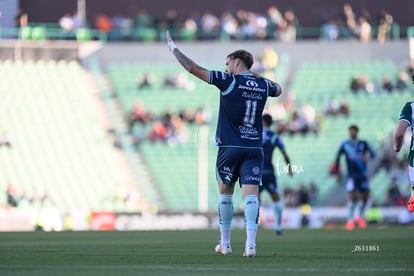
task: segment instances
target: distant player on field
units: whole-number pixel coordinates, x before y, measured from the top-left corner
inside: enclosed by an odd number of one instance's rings
[[[414,212],[414,126],[413,128],[414,119],[413,115],[414,101],[406,103],[402,109],[399,118],[395,131],[394,136],[394,150],[398,153],[401,149],[403,144],[403,140],[405,132],[408,127],[411,127],[411,139],[410,150],[408,155],[409,167],[408,166],[409,172],[409,176],[411,187],[411,196],[407,204],[407,209],[408,207],[409,212]],[[414,85],[414,74],[412,74],[412,80]]]
[[[262,113],[268,96],[274,97],[279,96],[282,92],[280,85],[264,78],[257,74],[250,71],[253,61],[252,55],[244,50],[238,50],[229,54],[226,59],[226,72],[208,70],[198,65],[180,51],[176,46],[167,31],[167,41],[171,52],[182,66],[189,72],[205,82],[216,86],[220,92],[220,99],[219,114],[216,133],[216,143],[219,148],[216,163],[216,177],[218,182],[219,198],[219,205],[218,209],[219,215],[221,239],[215,250],[218,253],[225,255],[232,253],[230,241],[231,225],[233,214],[233,202],[232,198],[236,181],[240,183],[244,200],[244,206],[247,234],[243,256],[256,256],[256,235],[258,224],[259,207],[258,192],[262,174],[263,151],[262,146]]]
[[[339,168],[340,159],[341,155],[345,155],[348,173],[348,178],[346,186],[349,196],[348,208],[349,208],[348,220],[344,228],[352,231],[355,227],[355,220],[359,227],[363,229],[367,227],[364,216],[366,206],[369,196],[370,191],[367,167],[368,160],[375,157],[375,153],[366,141],[358,139],[359,128],[355,125],[352,125],[348,128],[350,139],[345,141],[341,144],[336,157],[336,168]],[[354,219],[354,212],[358,199],[358,192],[361,198],[361,204],[359,209],[358,216]],[[337,170],[338,176],[338,182],[339,180],[339,170]]]
[[[276,227],[276,235],[283,235],[282,222],[282,214],[283,204],[280,199],[274,167],[272,162],[274,149],[278,148],[281,152],[285,161],[288,166],[288,171],[290,176],[293,176],[292,169],[290,165],[290,160],[281,137],[276,133],[270,129],[273,122],[272,116],[268,114],[264,114],[262,118],[263,120],[263,146],[264,158],[263,167],[262,184],[259,188],[259,193],[261,193],[265,190],[267,190],[272,198],[275,215]]]

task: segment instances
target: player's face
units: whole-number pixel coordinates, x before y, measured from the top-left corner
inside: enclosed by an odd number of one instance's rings
[[[227,58],[226,61],[226,68],[225,72],[233,74],[234,72],[235,74],[235,70],[236,64],[235,59],[229,58]]]
[[[357,138],[358,133],[357,130],[356,130],[352,128],[350,129],[349,130],[349,135],[352,140],[356,140]]]

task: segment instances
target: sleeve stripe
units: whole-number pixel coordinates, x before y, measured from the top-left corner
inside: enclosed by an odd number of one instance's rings
[[[408,123],[409,126],[411,126],[411,122],[408,120],[404,118],[400,118],[399,121],[403,121]]]
[[[236,81],[233,75],[233,80],[227,89],[221,93],[223,96],[228,95],[233,89],[235,85]]]

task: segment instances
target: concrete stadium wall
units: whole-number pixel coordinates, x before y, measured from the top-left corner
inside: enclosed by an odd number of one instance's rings
[[[379,60],[390,60],[398,67],[405,68],[408,64],[410,47],[408,40],[392,41],[383,44],[374,42],[364,44],[356,41],[338,41],[333,43],[320,41],[302,41],[290,44],[271,41],[242,42],[238,41],[216,42],[177,42],[178,47],[196,62],[210,70],[209,66],[215,66],[214,69],[223,69],[226,55],[237,49],[246,49],[256,56],[261,56],[265,47],[271,47],[281,54],[285,54],[289,56],[290,67],[294,69],[301,61],[356,61]],[[86,43],[79,43],[71,41],[49,42],[37,42],[13,40],[0,41],[0,59],[11,59],[34,60],[42,59],[68,60],[81,59],[95,53],[103,65],[122,62],[163,65],[176,64],[176,60],[169,51],[166,43],[110,43],[104,44],[94,41]]]

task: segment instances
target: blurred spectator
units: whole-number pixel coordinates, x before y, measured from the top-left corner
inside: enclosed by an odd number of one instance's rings
[[[158,141],[165,141],[167,135],[168,129],[168,127],[164,124],[159,121],[155,121],[148,135],[148,139],[153,142]]]
[[[180,117],[174,114],[171,118],[171,127],[170,127],[166,137],[167,141],[170,145],[173,145],[179,143],[184,143],[188,141],[189,135],[186,125]]]
[[[66,32],[72,32],[74,29],[74,24],[72,16],[68,13],[67,13],[60,18],[59,22],[59,26]]]
[[[177,17],[178,15],[176,10],[174,9],[169,9],[166,13],[166,28],[169,30],[173,32],[176,30],[177,26]]]
[[[207,110],[205,106],[200,106],[202,107],[199,107],[195,114],[195,122],[200,125],[202,124],[206,124],[210,122],[212,117],[212,113],[208,109]]]
[[[382,10],[379,15],[377,25],[378,23],[377,40],[380,42],[384,42],[389,39],[390,39],[390,35],[393,22],[393,18],[390,14],[383,10]]]
[[[353,77],[352,77],[350,85],[350,90],[354,93],[355,93],[359,92],[360,86],[359,82],[359,78],[355,76]]]
[[[197,37],[198,31],[198,26],[196,20],[193,18],[191,17],[186,19],[181,30],[181,38],[184,40],[192,40]]]
[[[145,72],[143,76],[139,77],[138,78],[138,85],[137,87],[138,89],[151,88],[155,81],[155,77],[153,73],[149,71],[147,72]]]
[[[372,82],[371,82],[366,74],[362,74],[359,79],[360,90],[363,92],[368,93],[370,94],[374,92],[374,86]]]
[[[79,16],[77,12],[74,12],[71,18],[72,18],[73,25],[73,29],[74,31],[78,30],[82,26],[84,22],[81,22],[81,18]]]
[[[18,207],[19,201],[20,201],[22,197],[19,195],[18,194],[13,185],[9,182],[6,189],[7,207]]]
[[[387,193],[386,204],[388,206],[405,206],[406,200],[406,198],[401,194],[398,186],[396,177],[395,177],[391,179],[391,181],[390,186]]]
[[[145,10],[142,10],[142,9],[138,11],[135,21],[136,21],[135,23],[138,28],[141,28],[150,27],[152,23],[152,18],[149,13]]]
[[[11,148],[12,146],[12,142],[8,132],[5,130],[4,129],[0,137],[0,147],[3,146],[8,147],[6,148]]]
[[[400,71],[398,74],[397,80],[396,83],[396,89],[400,91],[408,89],[409,85],[410,78],[408,74],[404,71]]]
[[[294,111],[291,116],[291,118],[288,123],[287,127],[289,134],[294,134],[299,132],[304,133],[306,132],[306,125],[303,119],[304,118],[301,118],[298,112],[299,111]]]
[[[145,111],[141,102],[136,102],[132,111],[129,115],[128,118],[129,131],[131,132],[133,127],[136,123],[140,123],[143,125],[145,125],[151,121],[151,115],[147,112]]]
[[[268,38],[277,38],[277,33],[278,27],[281,23],[283,19],[283,17],[281,13],[277,7],[275,6],[271,6],[268,8],[267,15],[267,28]]]
[[[351,38],[355,36],[356,22],[356,16],[351,5],[347,3],[343,5],[343,8],[340,15],[341,24],[344,28],[344,37],[349,38]]]
[[[220,21],[218,17],[217,17],[212,13],[208,11],[202,15],[201,20],[201,38],[204,39],[215,39],[219,36],[218,35],[220,28]]]
[[[316,116],[316,112],[313,106],[307,103],[304,103],[302,106],[301,111],[304,123],[305,123],[305,127],[304,131],[307,132],[319,133],[319,127],[318,122]]]
[[[358,77],[353,77],[351,81],[350,88],[353,93],[360,93],[358,92],[368,93],[370,94],[374,92],[374,87],[373,83],[369,80],[367,75],[366,74],[362,74]]]
[[[371,40],[371,25],[366,17],[362,16],[359,19],[359,24],[357,28],[358,31],[357,32],[359,36],[360,41],[365,42],[367,42]]]
[[[22,9],[20,8],[17,13],[15,17],[15,26],[18,28],[26,27],[28,24],[28,16],[26,12]]]
[[[253,39],[255,36],[255,24],[254,15],[250,12],[247,11],[243,9],[239,9],[236,14],[237,20],[239,22],[240,30],[240,37],[243,39]]]
[[[339,27],[336,22],[333,18],[329,18],[326,23],[322,26],[322,38],[329,41],[336,41],[339,37]]]
[[[277,52],[271,47],[270,46],[266,46],[263,53],[262,60],[264,67],[265,70],[273,70],[277,67],[279,59]]]
[[[413,76],[414,74],[414,58],[413,58],[409,60],[409,64],[407,68],[407,73],[408,71],[409,76]]]
[[[298,192],[297,190],[298,196],[298,203],[297,203],[299,206],[305,204],[309,204],[310,202],[310,197],[308,189],[302,184],[300,184],[299,187]]]
[[[189,79],[188,75],[184,73],[181,72],[176,74],[170,75],[165,75],[163,84],[165,88],[166,87],[177,88],[181,88],[190,91],[194,90],[195,86],[195,83]]]
[[[391,93],[393,89],[394,88],[390,78],[388,75],[384,75],[382,79],[382,90],[387,91],[385,92]]]
[[[195,112],[193,110],[189,109],[183,109],[185,110],[181,110],[178,115],[182,120],[183,122],[191,124],[195,122]]]
[[[292,42],[296,41],[297,29],[298,24],[299,24],[298,20],[296,16],[292,10],[288,10],[284,12],[284,17],[279,27],[279,33],[280,31],[279,37],[281,41],[286,42]]]
[[[236,19],[232,14],[228,12],[224,12],[221,17],[221,22],[222,38],[226,38],[235,39],[239,38],[239,27],[238,23]]]
[[[112,30],[112,23],[109,17],[103,14],[98,14],[96,18],[95,25],[98,30],[102,32],[107,33]]]
[[[121,40],[122,38],[121,32],[123,21],[123,17],[119,14],[115,14],[111,19],[111,23],[112,29],[111,27],[111,32],[110,36],[111,40]]]
[[[252,18],[253,23],[255,31],[255,38],[258,39],[266,39],[267,37],[267,20],[265,16],[261,14],[258,14],[250,13],[250,15]]]
[[[341,115],[348,116],[349,114],[349,107],[347,102],[345,98],[340,101],[335,98],[330,98],[332,99],[329,99],[325,107],[324,113],[327,115],[334,115],[332,116]]]

